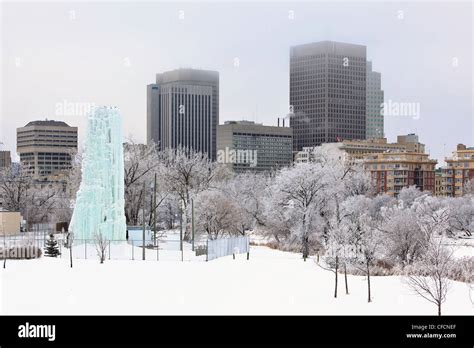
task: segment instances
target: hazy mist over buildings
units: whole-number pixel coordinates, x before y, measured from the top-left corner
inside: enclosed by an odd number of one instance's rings
[[[328,40],[367,45],[367,60],[372,61],[374,71],[381,72],[385,101],[419,103],[419,117],[390,115],[385,118],[385,134],[391,142],[400,134],[417,133],[431,155],[439,161],[454,150],[457,142],[474,146],[472,74],[473,70],[472,3],[468,2],[315,2],[294,3],[276,2],[251,3],[234,1],[221,3],[217,2],[173,3],[164,2],[20,3],[1,3],[1,80],[0,141],[5,143],[4,148],[15,153],[15,130],[33,120],[46,118],[64,121],[79,128],[79,138],[81,145],[85,132],[85,114],[80,109],[90,104],[119,106],[124,118],[124,134],[140,142],[146,142],[146,86],[154,82],[157,73],[181,67],[201,68],[220,71],[220,121],[248,119],[276,126],[277,118],[288,114],[289,94],[289,52],[292,45]],[[71,102],[77,107],[71,114],[67,106]]]

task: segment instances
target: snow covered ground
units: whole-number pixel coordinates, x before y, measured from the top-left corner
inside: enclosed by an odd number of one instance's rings
[[[179,254],[170,254],[166,262],[156,261],[154,250],[147,250],[147,261],[140,261],[141,249],[135,246],[135,260],[107,260],[102,266],[96,259],[74,259],[74,268],[70,269],[68,257],[57,259],[44,257],[36,260],[7,261],[7,269],[0,269],[0,314],[6,315],[29,314],[37,315],[62,314],[68,315],[95,314],[130,314],[134,315],[163,314],[274,314],[353,315],[375,314],[384,315],[436,315],[436,309],[434,305],[411,293],[400,277],[371,277],[373,302],[367,303],[366,277],[349,276],[350,295],[345,295],[343,277],[340,278],[339,297],[333,299],[333,274],[318,267],[312,259],[304,263],[299,254],[278,251],[263,247],[252,247],[249,261],[243,253],[234,260],[231,256],[207,262],[202,257],[196,258],[187,249],[184,263],[180,261]],[[453,282],[442,312],[447,315],[474,315],[474,310],[467,283]],[[116,255],[122,248],[129,253],[129,245],[114,245]]]
[[[444,245],[445,245],[452,248],[453,252],[453,256],[456,258],[469,257],[474,257],[474,237],[469,237],[471,238],[450,239],[446,239]]]

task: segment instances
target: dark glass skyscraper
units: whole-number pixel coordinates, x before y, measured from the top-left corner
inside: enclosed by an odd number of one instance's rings
[[[301,151],[303,147],[317,146],[323,143],[332,142],[345,139],[366,139],[366,73],[367,67],[366,46],[328,41],[293,46],[290,50],[290,122],[293,129],[293,150]]]
[[[188,69],[179,69],[157,74],[155,84],[147,85],[147,141],[155,141],[160,149],[173,148],[180,146],[199,152],[206,153],[211,160],[216,160],[216,130],[219,119],[219,73],[215,71]]]

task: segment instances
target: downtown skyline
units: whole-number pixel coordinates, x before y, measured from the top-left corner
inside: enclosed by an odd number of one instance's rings
[[[471,21],[467,2],[451,6],[436,5],[425,11],[427,4],[373,4],[336,6],[326,3],[289,4],[277,3],[252,5],[246,3],[194,5],[156,3],[133,7],[123,4],[109,7],[105,4],[74,5],[54,4],[39,8],[36,18],[22,12],[22,4],[2,4],[3,71],[0,140],[5,143],[5,149],[15,152],[14,130],[32,120],[46,118],[64,121],[79,128],[80,148],[85,132],[85,117],[81,115],[55,115],[57,105],[63,102],[118,105],[124,116],[124,134],[140,142],[146,142],[146,85],[151,82],[150,77],[159,72],[187,66],[220,71],[220,125],[226,121],[246,119],[272,125],[289,111],[289,46],[323,40],[330,40],[367,45],[367,59],[372,61],[374,70],[382,73],[382,88],[385,92],[385,101],[419,103],[420,117],[385,116],[385,133],[390,142],[399,134],[417,133],[427,146],[427,150],[442,166],[444,155],[449,156],[457,143],[472,144],[472,66],[466,63],[471,61],[469,25]],[[347,27],[341,19],[352,14],[357,17],[365,13],[374,21],[356,29]],[[84,26],[98,29],[105,23],[112,29],[98,32],[95,39]],[[157,20],[157,27],[152,29],[147,20],[150,16],[149,12],[155,13],[162,21]],[[446,121],[456,125],[456,131],[446,135]],[[56,19],[39,27],[34,24],[41,18]],[[26,21],[39,33],[19,28]],[[164,25],[169,27],[176,41],[169,40]],[[262,15],[265,19],[265,26],[258,24]],[[59,27],[63,28],[65,33],[53,33]],[[54,72],[55,64],[65,69]],[[455,17],[457,26],[448,25]],[[438,22],[440,18],[447,18],[447,23]],[[314,19],[325,19],[315,25]],[[101,41],[109,43],[102,48]],[[399,18],[401,8],[404,19]],[[212,25],[206,23],[212,18]]]

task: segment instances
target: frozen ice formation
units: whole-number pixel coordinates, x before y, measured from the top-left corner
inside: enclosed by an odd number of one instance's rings
[[[87,239],[92,240],[99,234],[110,240],[126,239],[126,226],[124,210],[124,170],[123,147],[122,120],[119,110],[115,107],[97,107],[90,114],[88,118],[87,131],[85,142],[85,147],[82,162],[82,180],[76,196],[76,202],[69,230],[74,233],[74,239],[79,242]]]

